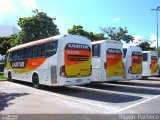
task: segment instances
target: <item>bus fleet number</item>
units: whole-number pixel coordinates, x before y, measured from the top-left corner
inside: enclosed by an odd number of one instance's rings
[[[72,54],[77,55],[81,53],[79,51],[71,50],[67,50],[66,53],[68,54]]]

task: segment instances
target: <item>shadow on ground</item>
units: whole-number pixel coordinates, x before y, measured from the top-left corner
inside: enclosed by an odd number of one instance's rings
[[[116,86],[112,85],[113,84],[105,83],[106,84],[102,83],[96,83],[98,84],[84,85],[84,87],[88,87],[93,88],[105,90],[114,91],[120,92],[133,93],[143,94],[152,95],[160,95],[160,90],[151,89],[134,87],[133,89],[133,87],[129,87],[129,85],[127,86],[118,86],[118,82]]]
[[[41,89],[47,91],[60,94],[69,96],[74,97],[86,99],[91,100],[102,102],[119,103],[123,103],[127,102],[136,101],[142,99],[142,97],[129,95],[112,93],[106,91],[106,92],[95,91],[78,88],[68,87],[53,87],[45,86],[41,86]],[[20,81],[16,81],[16,83],[25,85],[30,86],[32,86],[32,84]]]
[[[137,82],[127,81],[120,82],[122,81],[116,82],[109,82],[111,83],[118,84],[129,85],[138,86],[151,87],[155,87],[160,88],[160,80],[146,80],[142,83],[143,80],[137,80]],[[157,81],[157,83],[151,83],[151,81]],[[138,82],[139,81],[141,82]]]
[[[11,101],[12,100],[17,98],[18,97],[24,96],[30,94],[28,93],[8,93],[0,92],[0,111],[5,110],[5,108],[6,108],[13,104]]]

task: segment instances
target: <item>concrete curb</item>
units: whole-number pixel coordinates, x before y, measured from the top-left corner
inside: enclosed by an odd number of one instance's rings
[[[5,79],[1,80],[0,81],[1,82],[7,81],[8,80],[3,80]]]

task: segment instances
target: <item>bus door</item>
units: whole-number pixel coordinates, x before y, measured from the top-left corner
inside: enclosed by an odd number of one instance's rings
[[[106,52],[106,61],[105,65],[106,69],[106,77],[111,77],[120,76],[124,76],[124,71],[123,60],[122,51],[119,49],[112,48],[108,48]]]

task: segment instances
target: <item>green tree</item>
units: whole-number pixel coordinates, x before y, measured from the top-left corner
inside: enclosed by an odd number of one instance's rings
[[[80,25],[75,25],[70,29],[68,29],[68,33],[70,34],[77,35],[85,36],[86,37],[92,41],[102,40],[103,39],[107,39],[103,36],[105,35],[101,33],[95,33],[86,31],[82,28],[84,27]]]
[[[142,51],[157,50],[156,49],[155,47],[151,47],[150,43],[149,43],[146,41],[145,41],[141,43],[137,46],[141,47]]]
[[[0,53],[1,55],[5,55],[5,54],[7,51],[9,49],[14,46],[15,46],[15,41],[17,37],[17,35],[13,35],[5,37],[0,37]]]
[[[20,25],[21,31],[19,34],[19,38],[17,38],[17,42],[22,43],[24,43],[36,40],[41,39],[52,36],[60,34],[59,33],[59,29],[58,31],[57,25],[55,25],[53,21],[57,19],[53,18],[52,18],[48,16],[47,15],[47,14],[43,12],[39,12],[37,9],[32,12],[36,15],[30,16],[32,17],[27,17],[19,18],[18,23],[19,27]]]
[[[159,46],[157,50],[158,50],[159,57],[160,55],[160,47]]]
[[[128,31],[126,27],[125,28],[119,27],[120,28],[112,27],[104,27],[106,28],[101,28],[102,32],[106,35],[108,35],[106,36],[110,38],[108,39],[120,41],[122,40],[126,42],[126,43],[130,43],[129,42],[134,40],[133,36],[132,35],[128,35]]]

